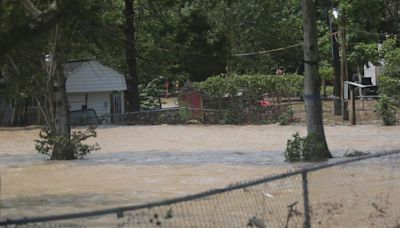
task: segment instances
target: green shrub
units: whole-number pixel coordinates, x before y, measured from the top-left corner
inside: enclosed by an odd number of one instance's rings
[[[287,111],[279,116],[278,120],[278,124],[281,125],[287,125],[293,122],[294,122],[294,113],[293,109],[289,106],[287,109]]]
[[[334,87],[332,86],[326,86],[325,91],[326,89],[326,94],[328,97],[333,95],[334,91]],[[321,85],[320,94],[324,94],[324,87],[322,86]]]
[[[375,106],[375,110],[374,110],[382,120],[384,125],[386,126],[395,125],[397,122],[396,118],[397,110],[396,104],[392,99],[385,95],[381,95],[379,99],[379,101]]]
[[[284,156],[287,162],[288,161],[293,162],[300,161],[302,160],[302,156],[304,149],[303,147],[304,145],[305,138],[301,137],[300,136],[298,132],[296,132],[296,133],[292,135],[293,139],[287,141],[287,145],[286,149],[284,153]]]
[[[163,91],[162,83],[164,79],[163,77],[158,77],[146,84],[140,84],[138,88],[139,89],[140,101],[141,105],[140,103],[141,108],[146,110],[151,109],[155,109],[160,108],[159,97],[158,99],[159,96]]]
[[[393,39],[388,39],[384,42],[383,46],[384,48],[383,53],[383,57],[385,60],[385,65],[384,74],[389,77],[394,78],[400,79],[400,49],[397,44],[399,40]]]
[[[282,97],[292,96],[302,94],[304,77],[297,75],[285,75],[281,76],[273,75],[234,75],[224,78],[220,76],[209,77],[206,81],[195,83],[193,86],[197,89],[202,91],[205,97],[213,100],[220,101],[222,104],[225,97],[240,97],[241,101],[254,102],[260,100],[266,93],[270,94],[272,98],[279,102]]]
[[[319,138],[315,135],[311,134],[306,137],[300,137],[299,133],[297,132],[291,136],[294,138],[287,141],[287,146],[284,155],[286,161],[294,162],[301,161],[320,161],[326,158],[319,153],[324,150],[325,146],[320,142]]]
[[[267,95],[269,101],[273,103],[279,103],[283,97],[297,96],[302,94],[304,77],[297,75],[285,75],[281,76],[273,75],[231,75],[228,77],[219,76],[209,77],[206,81],[195,83],[193,86],[202,93],[204,108],[209,109],[214,109],[223,110],[223,119],[219,122],[222,124],[243,124],[256,123],[261,124],[271,121],[278,122],[284,125],[293,121],[293,112],[290,110],[279,117],[283,110],[276,110],[280,112],[270,115],[270,107],[261,107],[260,103]]]
[[[324,64],[321,65],[319,69],[319,72],[322,78],[327,81],[333,81],[334,79],[334,70],[332,66],[331,67],[330,63],[326,63],[326,65]]]
[[[190,108],[184,107],[182,108],[180,108],[179,111],[179,116],[181,121],[185,122],[191,120],[192,116],[192,114],[190,110],[188,109]]]
[[[400,85],[400,79],[390,77],[386,76],[380,76],[379,79],[379,93],[382,95],[386,95],[386,96],[394,98],[395,100],[399,102],[400,100],[400,89],[399,91]]]
[[[381,76],[379,79],[379,91],[380,95],[379,102],[375,106],[374,110],[383,121],[383,125],[388,126],[397,124],[396,113],[397,115],[397,108],[400,104],[400,79],[386,76]]]
[[[84,131],[74,131],[70,137],[66,137],[61,135],[56,135],[52,133],[49,129],[43,129],[39,134],[41,139],[35,140],[36,144],[35,147],[38,152],[42,154],[48,155],[53,160],[68,160],[81,159],[92,151],[100,149],[99,144],[90,145],[84,144],[81,142],[91,137],[96,137],[95,127],[90,127]]]
[[[222,113],[221,120],[218,122],[221,124],[243,124],[247,123],[246,118],[246,117],[250,117],[251,114],[250,114],[246,111],[244,107],[241,107],[241,103],[239,102],[232,106],[224,106]]]

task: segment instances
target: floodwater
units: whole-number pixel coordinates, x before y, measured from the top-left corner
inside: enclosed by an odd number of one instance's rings
[[[0,173],[1,177],[0,208],[0,218],[10,218],[44,215],[91,210],[126,205],[131,205],[195,193],[214,188],[220,188],[236,182],[252,179],[271,174],[279,173],[303,164],[290,164],[285,162],[282,155],[288,139],[296,132],[304,135],[306,130],[304,125],[281,126],[275,125],[249,126],[179,126],[162,125],[158,126],[103,126],[98,129],[98,138],[90,139],[89,143],[98,142],[102,148],[94,152],[84,160],[70,161],[50,161],[43,155],[38,154],[34,148],[34,139],[38,138],[39,129],[29,128],[0,128]],[[382,127],[373,125],[351,126],[336,125],[325,127],[329,147],[335,156],[340,156],[349,148],[372,152],[380,152],[400,147],[400,127]]]

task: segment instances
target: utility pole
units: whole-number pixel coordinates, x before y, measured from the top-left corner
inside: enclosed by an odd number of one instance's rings
[[[337,30],[337,28],[334,23],[332,16],[332,15],[329,14],[329,24],[331,36],[332,52],[332,64],[334,71],[334,115],[338,115],[337,116],[341,115],[341,68],[340,61],[339,48],[336,34]],[[336,7],[334,4],[333,0],[331,0],[331,9],[333,9]]]
[[[341,13],[340,28],[341,44],[340,49],[341,47],[341,75],[340,79],[341,87],[341,107],[342,121],[344,121],[349,120],[349,116],[347,106],[347,101],[344,100],[344,94],[348,92],[349,91],[344,91],[344,82],[349,80],[348,79],[347,58],[347,41],[346,34],[347,36],[346,27],[346,14],[344,10],[343,9]]]

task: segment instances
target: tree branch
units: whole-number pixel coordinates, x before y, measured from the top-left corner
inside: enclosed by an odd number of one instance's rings
[[[46,127],[47,126],[49,127],[53,125],[50,122],[47,114],[49,113],[46,109],[46,107],[41,104],[40,100],[36,97],[35,96],[35,100],[38,106],[40,113],[41,111],[42,116],[44,119],[46,123]]]
[[[36,6],[29,0],[22,0],[21,2],[24,7],[33,14],[34,17],[37,17],[41,15],[42,13],[43,12],[36,8]]]
[[[7,54],[6,56],[9,62],[14,69],[17,74],[20,75],[20,71],[16,64],[15,63],[13,59],[10,55]]]
[[[22,43],[26,42],[31,39],[35,36],[48,29],[59,19],[60,13],[57,7],[56,0],[46,10],[40,13],[29,21],[23,24],[18,25],[13,27],[7,31],[0,33],[0,58],[1,58],[13,49],[18,46]]]
[[[48,78],[46,83],[48,100],[50,111],[49,110],[50,115],[51,123],[55,123],[55,119],[54,114],[55,110],[54,103],[55,99],[54,88],[54,82],[56,73],[56,69],[57,65],[55,61],[57,61],[55,59],[58,42],[57,43],[59,36],[59,27],[57,23],[55,27],[55,28],[53,45],[51,54],[50,55],[50,65],[48,73]],[[53,125],[52,125],[48,127],[53,127]]]

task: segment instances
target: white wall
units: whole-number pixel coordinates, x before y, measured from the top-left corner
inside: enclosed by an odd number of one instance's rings
[[[121,112],[124,113],[125,113],[125,103],[124,96],[125,94],[122,90],[121,92]]]
[[[98,116],[107,115],[111,114],[110,113],[111,108],[110,101],[110,93],[108,92],[101,92],[99,93],[88,93],[88,109],[94,109],[96,112]]]
[[[85,95],[82,93],[69,93],[71,94],[67,94],[70,110],[71,111],[81,110],[82,109],[82,105],[85,105]]]
[[[376,66],[371,63],[368,63],[368,66],[364,66],[364,77],[367,78],[371,78],[371,81],[373,85],[377,85],[378,83],[378,77],[383,73],[384,67],[384,66]],[[381,64],[383,65],[383,63]]]
[[[85,105],[85,94],[87,94],[87,109],[93,109],[97,112],[95,113],[99,116],[112,114],[111,113],[111,103],[110,105],[111,100],[110,98],[111,92],[99,92],[95,93],[67,93],[70,109],[70,111],[82,110],[82,106]],[[120,91],[121,95],[121,110],[123,114],[124,112],[124,93]]]
[[[111,108],[110,103],[110,92],[101,92],[97,93],[86,93],[87,95],[87,108],[90,109],[94,109],[96,112],[98,116],[111,114],[110,113]],[[70,107],[70,111],[82,110],[82,105],[85,105],[85,93],[70,93],[68,94],[67,94]]]

